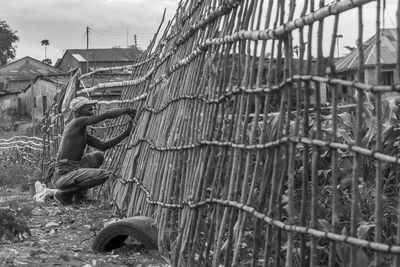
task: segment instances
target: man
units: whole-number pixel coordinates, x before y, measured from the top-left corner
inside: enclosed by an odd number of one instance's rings
[[[87,145],[98,149],[104,151],[116,145],[131,133],[132,125],[132,120],[129,121],[128,128],[120,135],[112,139],[105,141],[100,140],[87,132],[86,127],[108,119],[115,118],[125,114],[129,115],[133,119],[137,111],[129,108],[109,110],[101,114],[94,114],[94,105],[96,102],[83,97],[77,97],[71,101],[70,107],[74,113],[74,117],[65,127],[58,152],[52,183],[58,190],[54,197],[58,201],[64,205],[73,204],[79,204],[90,200],[86,195],[87,189],[103,184],[109,178],[111,173],[103,169],[99,169],[103,162],[104,158],[103,152],[97,151],[92,153],[84,154],[84,151]]]

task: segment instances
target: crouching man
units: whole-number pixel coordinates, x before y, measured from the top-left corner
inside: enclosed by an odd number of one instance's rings
[[[128,128],[120,135],[112,139],[105,141],[100,140],[88,133],[86,127],[89,125],[93,125],[104,120],[118,117],[122,115],[127,114],[133,119],[137,111],[129,108],[109,110],[101,114],[94,114],[94,105],[96,101],[90,100],[84,97],[77,97],[71,101],[70,106],[74,113],[74,117],[65,127],[59,148],[52,181],[55,188],[59,189],[55,194],[54,198],[63,205],[73,204],[81,204],[90,200],[87,196],[87,189],[103,184],[111,175],[111,172],[98,168],[102,165],[104,158],[103,151],[104,151],[116,145],[130,134],[132,127],[132,120],[129,121]],[[92,153],[84,154],[86,144],[100,150]]]

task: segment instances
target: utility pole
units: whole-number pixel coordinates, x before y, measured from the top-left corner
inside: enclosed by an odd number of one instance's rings
[[[86,50],[86,64],[87,62],[86,71],[88,74],[89,70],[89,31],[90,29],[87,25],[86,30],[87,43]]]
[[[340,58],[339,45],[339,38],[343,38],[343,35],[341,34],[337,34],[336,37],[337,46],[337,50],[338,58]]]
[[[135,47],[137,47],[137,36],[135,33],[134,38]]]
[[[127,42],[127,47],[129,47],[129,28],[127,28],[127,37],[126,44]]]

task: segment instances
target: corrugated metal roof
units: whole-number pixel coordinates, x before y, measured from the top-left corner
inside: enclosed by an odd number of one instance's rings
[[[33,58],[29,57],[25,57],[18,60],[7,64],[3,66],[1,66],[0,71],[0,76],[6,77],[13,80],[30,79],[43,75],[57,75],[62,74],[62,71]],[[22,65],[21,62],[25,62]]]
[[[85,58],[84,58],[79,54],[72,54],[73,57],[80,62],[82,62],[86,61]]]
[[[389,65],[396,64],[397,36],[396,29],[381,29],[381,53],[380,60],[381,64]],[[336,65],[336,69],[338,72],[345,71],[351,69],[357,69],[359,65],[359,54],[357,49],[354,49],[350,54],[344,57],[337,61]],[[377,60],[376,53],[375,43],[376,39],[376,35],[375,35],[363,43],[364,51],[364,66],[374,66]]]
[[[49,76],[51,77],[45,76],[39,76],[34,80],[12,80],[8,81],[6,87],[3,89],[11,93],[17,93],[22,92],[29,88],[32,82],[34,83],[37,79],[41,79],[46,80],[55,84],[60,84],[58,85],[63,86],[67,84],[71,77],[67,76]]]
[[[10,93],[17,93],[21,92],[27,88],[31,83],[31,81],[9,81],[4,89]]]
[[[122,48],[100,49],[69,49],[65,51],[68,52],[76,58],[80,62],[86,62],[88,56],[90,61],[107,62],[121,62],[125,61],[132,62],[137,60],[141,53],[137,48],[133,47],[131,48]]]

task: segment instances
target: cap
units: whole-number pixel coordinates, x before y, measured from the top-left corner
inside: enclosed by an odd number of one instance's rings
[[[90,100],[84,97],[80,96],[78,97],[77,97],[70,102],[70,107],[72,110],[76,110],[85,105],[95,104],[98,102],[95,100]]]

